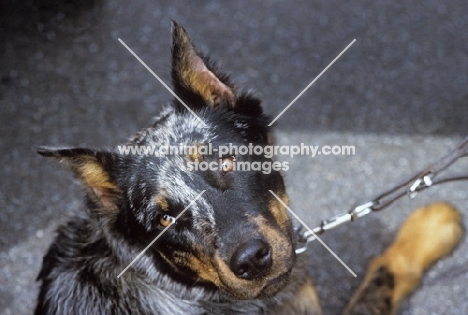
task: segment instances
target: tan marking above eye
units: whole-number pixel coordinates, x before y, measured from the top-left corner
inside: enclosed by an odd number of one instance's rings
[[[222,170],[224,173],[231,172],[234,168],[235,157],[231,156],[232,157],[227,157],[223,158],[221,162],[222,162]]]
[[[202,154],[203,150],[203,144],[194,144],[189,148],[188,157],[189,159],[194,162],[196,161],[200,162],[203,161],[204,157]]]
[[[159,224],[164,227],[166,227],[173,223],[175,219],[171,216],[166,214],[162,215],[161,215],[159,219]]]
[[[165,193],[163,192],[160,193],[160,194],[156,196],[155,201],[155,202],[163,211],[167,211],[169,210],[169,206],[167,201],[165,197]]]

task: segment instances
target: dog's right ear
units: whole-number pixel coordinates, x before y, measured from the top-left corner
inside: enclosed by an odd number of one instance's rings
[[[194,109],[198,109],[206,106],[213,107],[233,108],[235,102],[234,86],[229,81],[227,77],[217,72],[215,68],[211,66],[206,58],[204,58],[197,52],[184,28],[173,21],[172,28],[172,78],[175,92],[184,102],[188,106]]]
[[[57,161],[66,168],[72,171],[77,178],[81,181],[88,191],[88,195],[93,198],[100,208],[107,211],[115,209],[117,199],[120,194],[113,175],[113,171],[117,158],[114,153],[82,148],[59,148],[41,147],[36,150],[40,155]]]

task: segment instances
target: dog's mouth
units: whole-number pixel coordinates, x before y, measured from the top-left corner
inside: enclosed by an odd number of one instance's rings
[[[276,294],[280,291],[286,286],[289,281],[291,272],[289,269],[288,271],[276,276],[272,277],[266,276],[261,279],[250,281],[242,281],[244,280],[229,282],[231,283],[219,283],[218,286],[225,291],[231,295],[236,299],[242,300],[261,299],[270,298]]]

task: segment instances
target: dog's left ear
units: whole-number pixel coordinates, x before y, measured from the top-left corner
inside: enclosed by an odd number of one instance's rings
[[[233,86],[226,77],[216,73],[215,69],[210,68],[208,60],[204,58],[197,52],[184,28],[175,22],[173,22],[172,39],[172,76],[175,92],[189,107],[196,109],[206,106],[232,108],[235,103],[235,95]]]
[[[119,195],[119,190],[112,175],[112,170],[116,161],[116,155],[110,152],[100,151],[96,151],[91,149],[79,148],[57,148],[41,147],[36,150],[42,156],[52,159],[57,160],[60,164],[74,173],[75,177],[77,177],[88,190],[88,195],[97,203],[98,207],[106,211],[115,210],[117,199]]]

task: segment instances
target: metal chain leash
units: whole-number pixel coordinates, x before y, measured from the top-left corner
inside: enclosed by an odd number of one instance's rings
[[[304,252],[307,248],[307,244],[315,240],[317,235],[323,234],[326,231],[330,230],[347,223],[353,222],[366,215],[374,211],[379,211],[389,206],[397,200],[405,196],[413,198],[422,190],[444,183],[455,181],[468,180],[468,174],[442,178],[435,180],[436,176],[457,161],[459,158],[468,156],[468,137],[467,135],[461,144],[444,156],[408,180],[381,194],[371,201],[360,205],[347,212],[322,221],[320,225],[316,228],[299,233],[299,242],[302,246],[296,249],[297,254]],[[297,230],[298,233],[301,226]]]

